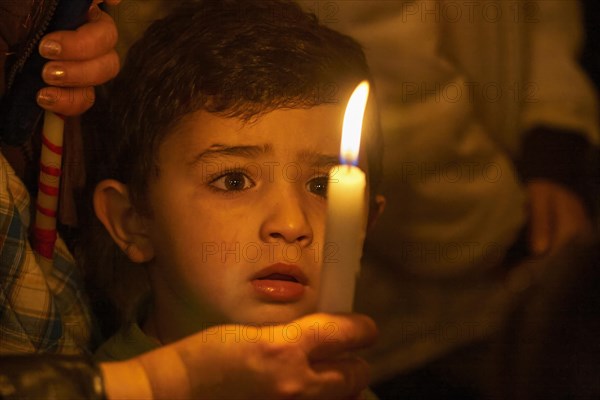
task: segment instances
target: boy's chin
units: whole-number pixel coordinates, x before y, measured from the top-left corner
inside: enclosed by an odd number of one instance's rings
[[[291,322],[306,315],[316,311],[314,307],[309,308],[303,307],[301,308],[293,305],[285,304],[266,304],[250,311],[236,320],[235,323],[264,326],[273,325],[286,324]]]

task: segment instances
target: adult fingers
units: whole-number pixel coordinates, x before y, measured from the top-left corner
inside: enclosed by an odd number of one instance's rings
[[[42,72],[42,77],[46,83],[53,86],[70,87],[80,87],[100,85],[115,77],[119,71],[119,58],[116,52],[113,50],[105,54],[92,60],[80,61],[53,61],[46,63]]]
[[[555,200],[553,205],[556,218],[556,225],[555,242],[553,247],[560,247],[568,243],[577,237],[588,235],[593,231],[592,224],[583,202],[576,194],[565,188],[557,188],[555,196]]]
[[[542,183],[532,183],[528,184],[529,194],[530,228],[529,235],[530,246],[532,251],[535,255],[542,255],[548,251],[551,245],[552,237],[552,211],[551,204],[552,200],[551,195],[548,191],[547,187]]]
[[[301,345],[311,361],[316,361],[321,360],[347,352],[367,347],[371,345],[375,342],[377,335],[377,329],[373,320],[365,315],[355,314],[321,314],[308,315],[298,321],[307,334],[303,335]]]
[[[318,392],[311,393],[307,393],[307,398],[322,398],[333,399],[337,398],[341,399],[356,398],[363,391],[367,388],[370,380],[370,369],[368,363],[359,357],[351,356],[329,361],[325,361],[313,364],[313,369],[321,383],[318,387]]]
[[[40,43],[39,50],[40,54],[44,57],[53,60],[75,61],[80,60],[89,60],[98,57],[111,51],[114,47],[117,41],[117,30],[113,20],[109,15],[97,8],[97,6],[92,6],[89,15],[89,21],[74,31],[58,31],[52,32],[45,36]]]
[[[102,3],[107,3],[105,4],[112,6],[117,5],[122,1],[120,0],[93,0],[93,4],[96,5]]]
[[[81,114],[89,109],[93,104],[95,100],[95,93],[93,85],[87,87],[69,88],[49,87],[45,87],[38,92],[37,99],[38,104],[43,108],[50,111],[67,116],[73,116]]]

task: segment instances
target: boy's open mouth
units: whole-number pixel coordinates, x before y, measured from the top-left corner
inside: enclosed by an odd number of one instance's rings
[[[273,273],[266,276],[258,278],[258,280],[278,280],[282,281],[299,282],[296,278],[290,275],[283,274],[279,273]]]
[[[308,280],[301,268],[295,265],[279,263],[267,267],[258,272],[251,280],[253,286],[256,294],[261,298],[269,302],[282,302],[284,303],[297,301],[303,297]]]
[[[266,280],[279,281],[294,282],[303,285],[308,285],[308,279],[301,268],[297,265],[280,263],[277,263],[264,268],[256,273],[251,279],[263,281]]]

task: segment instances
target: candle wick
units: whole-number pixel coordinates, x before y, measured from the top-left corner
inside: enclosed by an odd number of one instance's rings
[[[352,159],[345,158],[341,160],[341,165],[347,169],[349,170],[351,167],[356,166],[357,166],[357,162],[350,160]]]
[[[348,168],[352,166],[357,166],[358,164],[358,160],[353,158],[352,156],[340,156],[340,164],[344,166],[347,166]]]

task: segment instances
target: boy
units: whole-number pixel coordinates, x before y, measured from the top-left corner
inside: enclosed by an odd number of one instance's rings
[[[188,2],[165,19],[154,23],[130,52],[121,74],[115,82],[110,115],[113,124],[106,137],[111,149],[101,164],[93,201],[96,215],[118,248],[114,253],[101,240],[88,250],[85,262],[97,286],[104,287],[121,312],[126,327],[99,349],[98,358],[112,360],[129,358],[217,324],[236,323],[263,325],[284,323],[316,310],[325,220],[327,179],[331,168],[337,164],[343,115],[349,94],[361,80],[370,79],[367,64],[359,45],[350,38],[319,25],[314,17],[303,13],[295,3],[279,1],[227,1],[219,2]],[[360,166],[368,172],[372,192],[380,177],[381,143],[372,105],[365,121]],[[384,200],[370,195],[370,216],[377,216]]]

